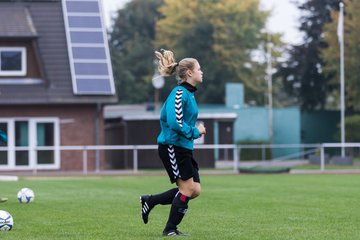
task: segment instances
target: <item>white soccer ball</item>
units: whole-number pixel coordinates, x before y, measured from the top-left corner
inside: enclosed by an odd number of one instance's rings
[[[33,191],[29,188],[23,188],[18,192],[17,197],[18,201],[21,203],[29,203],[34,201],[35,195]]]
[[[1,210],[0,211],[0,231],[10,231],[12,229],[14,222],[13,223],[13,218],[7,211]]]

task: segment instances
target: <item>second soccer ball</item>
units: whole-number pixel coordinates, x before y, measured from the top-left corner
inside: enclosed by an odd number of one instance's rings
[[[23,188],[18,192],[17,197],[18,201],[21,203],[29,203],[34,201],[35,195],[33,191],[29,188]]]

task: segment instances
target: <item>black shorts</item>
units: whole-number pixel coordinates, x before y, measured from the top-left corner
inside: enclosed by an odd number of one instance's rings
[[[193,178],[194,182],[200,183],[199,170],[198,165],[193,156],[193,151],[188,149],[172,145],[165,145],[159,144],[158,151],[159,155],[168,174],[171,182],[172,183],[176,182],[177,179],[187,180]]]

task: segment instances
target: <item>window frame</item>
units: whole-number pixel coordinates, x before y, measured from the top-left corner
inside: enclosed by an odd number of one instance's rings
[[[27,54],[26,47],[0,47],[0,77],[7,76],[26,76],[27,72]],[[1,53],[7,51],[17,51],[21,53],[21,70],[13,70],[9,71],[3,70],[1,68]]]
[[[60,169],[61,156],[60,153],[60,119],[56,117],[17,117],[13,118],[0,118],[0,122],[7,124],[8,137],[8,141],[7,146],[0,147],[1,151],[7,151],[7,164],[0,165],[0,170],[24,170],[35,169],[39,170],[54,169]],[[37,146],[37,123],[54,123],[54,145],[49,147]],[[28,146],[16,146],[15,133],[15,123],[18,121],[27,121],[29,134],[28,139],[29,143]],[[38,151],[45,150],[48,148],[54,151],[54,163],[38,163]],[[29,161],[27,165],[16,165],[16,152],[22,150],[27,151],[29,155]]]

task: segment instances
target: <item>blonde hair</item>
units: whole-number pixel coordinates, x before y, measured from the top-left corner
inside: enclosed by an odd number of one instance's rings
[[[193,58],[186,58],[182,59],[178,64],[175,60],[174,55],[172,51],[168,50],[161,49],[161,52],[155,51],[155,56],[159,59],[158,68],[160,75],[165,76],[170,76],[176,73],[176,76],[179,84],[185,81],[186,81],[186,74],[188,70],[194,70],[195,64],[197,60]]]

